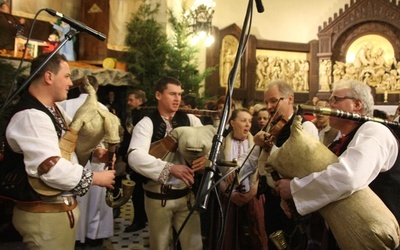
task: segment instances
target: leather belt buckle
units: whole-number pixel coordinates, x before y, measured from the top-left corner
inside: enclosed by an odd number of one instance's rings
[[[160,188],[161,190],[159,191],[163,194],[168,194],[170,191],[172,187],[171,185],[166,185],[162,184]]]

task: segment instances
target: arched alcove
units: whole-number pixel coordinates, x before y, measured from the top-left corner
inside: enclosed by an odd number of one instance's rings
[[[393,104],[398,103],[400,96],[400,65],[396,65],[400,58],[400,42],[398,38],[400,34],[400,6],[398,2],[391,0],[361,0],[357,1],[352,1],[337,13],[320,27],[318,35],[319,39],[319,51],[317,55],[319,62],[329,60],[333,66],[331,70],[332,80],[331,84],[334,84],[335,80],[340,79],[341,75],[334,71],[342,67],[343,73],[342,79],[355,79],[363,81],[373,87],[377,94],[376,99],[377,103]],[[366,41],[369,52],[369,60],[365,64],[361,64],[354,62],[346,62],[346,54],[354,42],[359,40],[368,35],[376,35],[375,37],[381,37],[390,43],[392,49],[386,51],[385,58],[390,57],[393,59],[385,59],[380,70],[375,63],[377,59],[384,51],[378,41]],[[318,96],[328,97],[329,91],[321,91],[320,86]],[[368,72],[365,77],[364,72]],[[351,66],[354,70],[350,71]]]

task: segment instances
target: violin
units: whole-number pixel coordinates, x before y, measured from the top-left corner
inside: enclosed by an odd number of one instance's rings
[[[273,145],[280,133],[283,127],[288,123],[288,119],[284,116],[283,115],[279,115],[276,119],[272,120],[272,116],[269,120],[267,124],[263,129],[263,131],[268,133],[268,134],[265,138],[265,143],[266,145],[264,149],[269,154],[271,150]]]

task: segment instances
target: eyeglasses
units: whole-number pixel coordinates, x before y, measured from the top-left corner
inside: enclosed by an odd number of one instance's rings
[[[329,99],[329,104],[331,105],[335,104],[340,101],[347,99],[357,100],[357,98],[345,96],[331,96]]]
[[[266,99],[265,103],[266,105],[271,104],[273,106],[277,105],[279,102],[285,99],[285,97],[280,97],[279,99],[274,97],[270,99],[267,101]]]

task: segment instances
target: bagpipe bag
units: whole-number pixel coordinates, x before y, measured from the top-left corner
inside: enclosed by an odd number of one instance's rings
[[[399,226],[394,216],[382,201],[371,189],[367,187],[354,193],[347,198],[333,202],[320,209],[319,212],[324,218],[331,230],[341,249],[394,249],[399,246]],[[271,154],[266,163],[266,168],[271,167],[285,178],[304,177],[314,172],[318,172],[324,170],[329,165],[338,161],[337,156],[332,153],[329,149],[315,138],[303,130],[301,123],[301,116],[296,116],[291,128],[291,135],[287,141],[277,150]]]

